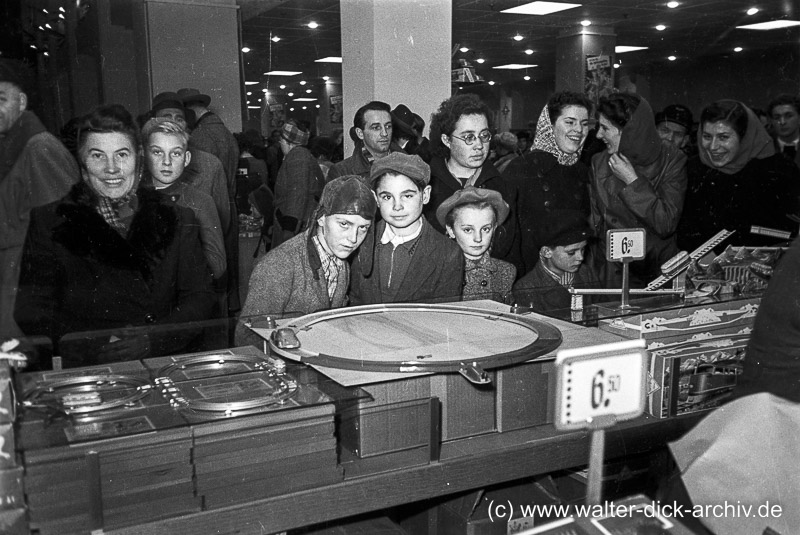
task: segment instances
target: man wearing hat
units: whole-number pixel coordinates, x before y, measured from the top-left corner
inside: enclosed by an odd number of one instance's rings
[[[513,290],[516,303],[542,313],[555,310],[570,310],[571,296],[567,289],[571,287],[582,288],[595,286],[597,277],[593,276],[588,264],[584,262],[584,255],[591,232],[585,214],[570,209],[552,212],[552,218],[548,227],[541,232],[540,243],[546,243],[539,250],[539,260],[533,269],[514,284]]]
[[[273,228],[272,243],[273,248],[307,229],[318,203],[325,184],[325,178],[314,156],[306,147],[310,136],[309,132],[292,120],[288,120],[283,126],[281,132],[280,146],[285,158],[276,177],[274,204],[275,211]]]
[[[177,93],[184,106],[195,113],[196,119],[190,140],[190,150],[200,149],[215,155],[223,165],[228,183],[229,198],[236,199],[236,174],[238,165],[239,153],[238,145],[234,137],[218,115],[208,109],[211,100],[210,96],[200,93],[198,89],[188,88],[179,89]]]
[[[241,317],[243,321],[254,316],[280,317],[287,313],[305,314],[317,311],[346,306],[351,267],[346,260],[356,251],[368,235],[375,216],[376,204],[374,194],[358,176],[344,176],[331,181],[325,186],[310,228],[267,253],[256,265],[251,276],[248,293]],[[260,343],[259,339],[241,323],[237,326],[236,341],[238,345]]]
[[[8,60],[0,60],[0,337],[22,335],[12,317],[19,275],[21,254],[28,227],[30,209],[56,201],[66,195],[73,184],[78,181],[80,175],[77,163],[68,150],[56,137],[49,133],[34,113],[28,110],[29,99],[17,67]]]
[[[418,144],[417,140],[418,136],[413,127],[415,121],[413,112],[408,107],[403,104],[398,104],[390,113],[392,120],[392,145],[395,151],[401,150],[409,154],[414,154]]]
[[[384,102],[372,101],[359,108],[354,117],[354,125],[350,132],[357,144],[351,156],[333,165],[329,173],[329,178],[353,174],[366,178],[369,174],[372,163],[390,154],[393,129],[393,124],[390,106]]]
[[[687,148],[693,121],[691,110],[685,106],[677,104],[667,106],[663,111],[655,114],[655,121],[658,134],[662,141],[665,145],[672,146],[679,150],[684,150]]]
[[[370,171],[370,184],[375,193],[382,220],[376,225],[375,244],[371,251],[365,247],[353,263],[350,298],[353,305],[380,303],[425,302],[440,300],[460,300],[464,274],[464,257],[459,247],[432,227],[422,214],[423,207],[430,199],[430,167],[418,156],[395,152],[375,162]]]

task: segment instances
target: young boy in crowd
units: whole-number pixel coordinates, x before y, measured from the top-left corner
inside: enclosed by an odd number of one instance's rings
[[[422,215],[422,208],[430,199],[430,167],[418,156],[395,152],[373,162],[370,173],[370,184],[375,193],[382,220],[376,225],[375,242],[371,250],[363,247],[352,267],[350,300],[352,305],[383,303],[460,300],[464,274],[464,257],[459,247],[433,228]]]
[[[572,287],[581,288],[596,286],[595,281],[588,264],[584,263],[584,255],[591,232],[585,214],[573,211],[555,211],[553,215],[553,224],[542,235],[542,243],[548,244],[541,247],[539,253],[539,260],[533,269],[513,285],[514,301],[521,306],[528,307],[540,313],[557,310],[569,310],[571,298],[568,288]]]
[[[215,279],[219,280],[226,274],[226,255],[222,227],[214,201],[209,195],[197,189],[181,180],[185,168],[191,161],[191,153],[188,149],[188,134],[181,125],[168,119],[155,118],[148,121],[142,129],[142,134],[147,178],[158,192],[170,197],[176,204],[192,209],[200,225],[200,236],[203,250]]]

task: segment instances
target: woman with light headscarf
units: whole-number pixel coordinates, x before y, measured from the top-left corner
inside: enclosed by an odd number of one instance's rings
[[[691,251],[723,229],[737,231],[727,243],[754,245],[775,243],[776,239],[750,233],[751,225],[786,231],[796,231],[798,225],[786,216],[797,214],[800,173],[795,165],[775,152],[773,141],[755,114],[740,102],[732,100],[720,100],[706,107],[701,114],[698,136],[699,154],[688,163],[689,185],[684,213],[679,228],[678,237],[681,248]]]
[[[142,155],[138,129],[130,113],[121,105],[105,105],[97,108],[83,118],[79,127],[77,147],[82,180],[62,199],[33,211],[24,248],[15,318],[25,334],[49,336],[67,366],[90,365],[194,350],[200,331],[185,324],[211,318],[216,297],[212,288],[212,277],[201,246],[198,223],[190,209],[178,206],[148,186],[139,186]],[[61,338],[77,332],[85,333],[79,337]]]
[[[579,156],[588,132],[588,125],[591,102],[582,94],[566,91],[553,94],[539,116],[532,151],[512,161],[506,169],[507,176],[516,178],[520,189],[519,205],[522,255],[526,274],[531,271],[539,260],[540,248],[545,245],[543,237],[550,235],[553,227],[557,225],[554,214],[577,211],[586,215],[587,222],[590,214],[589,195],[590,172],[586,166],[579,162]]]

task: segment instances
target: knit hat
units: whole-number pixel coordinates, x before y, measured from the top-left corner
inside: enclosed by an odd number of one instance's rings
[[[443,229],[446,225],[446,219],[448,214],[454,209],[465,204],[487,202],[493,207],[497,216],[497,224],[500,225],[507,219],[510,210],[508,205],[504,200],[499,192],[488,189],[468,186],[458,191],[443,201],[436,211],[436,217]]]
[[[431,175],[430,166],[426,163],[417,155],[410,155],[400,152],[393,152],[386,156],[375,161],[372,165],[370,172],[370,182],[374,187],[376,179],[388,172],[392,172],[406,176],[416,182],[421,182],[425,187],[429,184]]]
[[[357,215],[369,220],[373,220],[377,209],[377,204],[374,193],[365,183],[362,178],[356,175],[346,175],[332,180],[325,185],[317,211],[316,218],[326,215],[340,214]]]
[[[541,244],[548,247],[567,246],[586,240],[591,236],[591,230],[588,223],[588,216],[579,211],[573,210],[554,210],[549,213],[547,219],[547,223],[541,227],[539,232]]]
[[[288,143],[295,145],[305,146],[308,142],[310,136],[310,132],[301,130],[291,119],[284,124],[281,130],[281,137]]]

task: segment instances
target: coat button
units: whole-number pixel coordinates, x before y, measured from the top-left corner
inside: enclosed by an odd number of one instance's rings
[[[551,204],[550,201],[545,201],[544,204],[545,207],[548,208],[549,208]]]
[[[482,280],[480,284],[484,287],[488,285],[488,281],[486,280]]]
[[[551,189],[550,188],[549,184],[544,184],[542,187],[542,189],[543,191],[547,192]]]
[[[156,322],[156,318],[154,314],[150,313],[146,314],[144,319],[145,323],[149,324],[153,324]]]

